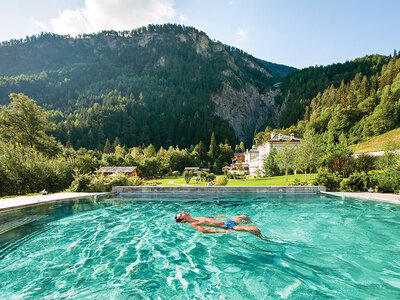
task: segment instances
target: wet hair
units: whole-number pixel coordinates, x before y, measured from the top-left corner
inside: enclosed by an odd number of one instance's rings
[[[179,223],[183,221],[185,219],[181,218],[178,218],[179,213],[178,215],[177,213],[177,216],[176,214],[174,220],[175,218],[175,222]]]

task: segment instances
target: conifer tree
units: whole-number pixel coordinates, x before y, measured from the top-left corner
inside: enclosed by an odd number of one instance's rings
[[[244,144],[242,140],[240,143],[240,152],[244,153],[245,151],[246,153],[246,149]]]
[[[201,140],[196,146],[194,149],[194,150],[198,155],[200,161],[200,165],[203,166],[205,166],[207,163],[207,152],[206,147],[205,147],[203,142]]]
[[[265,176],[266,176],[270,177],[279,175],[280,173],[279,167],[276,161],[276,158],[277,152],[276,148],[272,148],[269,153],[268,156],[265,157],[263,161],[264,172]]]
[[[120,142],[118,137],[116,137],[112,145],[112,152],[114,152],[117,146],[120,146]]]
[[[218,158],[218,152],[219,148],[216,140],[214,132],[212,132],[210,144],[209,150],[208,154],[211,159],[214,160],[217,158]]]
[[[103,152],[104,153],[108,154],[113,153],[113,151],[112,147],[108,138],[107,137],[105,144]]]

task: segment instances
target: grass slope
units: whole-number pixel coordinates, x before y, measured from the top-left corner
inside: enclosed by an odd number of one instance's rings
[[[356,153],[367,153],[371,152],[384,151],[386,145],[393,142],[397,144],[397,148],[400,149],[400,128],[398,128],[393,130],[373,138],[369,141],[349,146]]]

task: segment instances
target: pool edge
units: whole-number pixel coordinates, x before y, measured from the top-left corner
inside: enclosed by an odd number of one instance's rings
[[[322,191],[326,191],[326,186],[209,186],[211,187],[204,186],[200,187],[186,186],[178,186],[174,187],[166,186],[116,186],[112,188],[112,192],[117,194],[132,193],[225,193],[244,192],[267,193],[277,193],[306,194],[316,194]]]
[[[9,198],[0,199],[0,213],[12,210],[38,205],[64,201],[77,199],[91,197],[100,197],[107,196],[115,194],[111,192],[93,193],[63,193],[58,193],[46,195],[25,196]]]

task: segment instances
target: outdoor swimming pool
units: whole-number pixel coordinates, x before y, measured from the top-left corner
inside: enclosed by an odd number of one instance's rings
[[[175,194],[130,196],[100,199],[83,199],[22,209],[0,215],[0,299],[16,298],[31,299],[45,298],[126,299],[260,299],[282,298],[299,299],[320,298],[355,299],[378,298],[394,299],[400,296],[400,208],[394,205],[353,200],[344,201],[312,195],[246,194],[179,195]],[[183,210],[188,211],[194,216],[248,214],[267,239],[260,239],[248,233],[216,234],[202,234],[186,224],[178,224],[173,221],[174,214]]]

